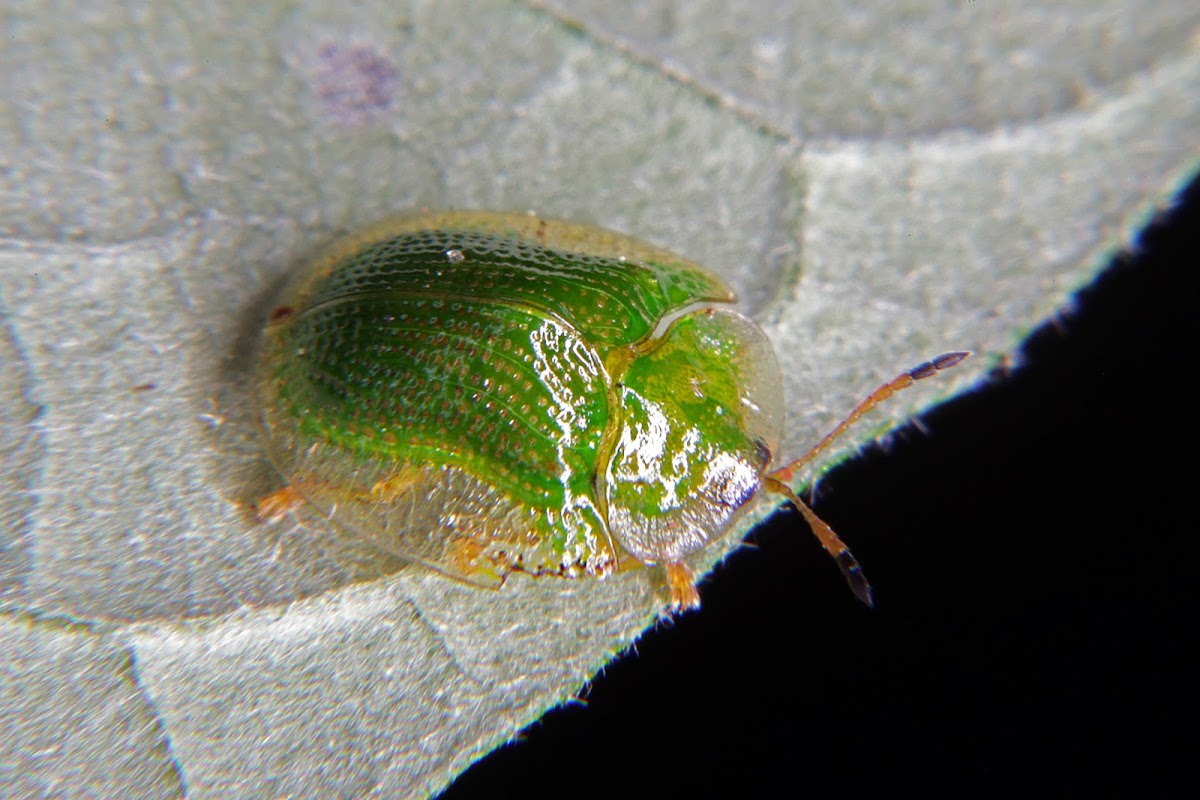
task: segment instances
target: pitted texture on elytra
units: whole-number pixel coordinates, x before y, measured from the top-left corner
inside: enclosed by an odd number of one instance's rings
[[[297,356],[282,362],[278,373],[280,398],[306,438],[338,445],[363,457],[452,465],[482,476],[525,502],[540,505],[563,504],[565,491],[586,493],[595,467],[596,448],[608,421],[607,388],[599,358],[575,331],[521,309],[468,299],[445,301],[393,290],[354,295],[319,305],[298,315],[287,336]]]
[[[505,305],[523,305],[557,315],[598,344],[628,344],[648,336],[664,313],[694,301],[727,301],[727,291],[707,273],[674,265],[621,261],[619,256],[606,256],[552,249],[519,238],[476,231],[439,229],[411,232],[368,245],[313,290],[312,305],[354,294],[393,290],[402,285],[408,293],[427,292],[443,298],[467,297]]]

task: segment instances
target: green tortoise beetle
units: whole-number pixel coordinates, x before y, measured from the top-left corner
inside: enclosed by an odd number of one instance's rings
[[[496,587],[512,572],[565,577],[602,576],[638,564],[664,567],[672,609],[698,606],[698,595],[685,559],[725,534],[761,490],[784,495],[803,515],[862,601],[871,604],[870,588],[850,550],[789,487],[794,474],[867,410],[912,382],[959,362],[967,353],[948,353],[903,374],[876,390],[808,454],[773,469],[783,421],[782,379],[772,347],[758,326],[729,307],[735,295],[722,280],[696,264],[628,237],[593,227],[514,214],[448,211],[396,217],[340,242],[291,279],[266,323],[254,376],[269,455],[288,485],[258,502],[258,518],[275,520],[306,502],[333,524],[391,553],[472,583]]]

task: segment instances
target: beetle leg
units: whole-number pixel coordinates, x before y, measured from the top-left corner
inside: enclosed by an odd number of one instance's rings
[[[303,497],[295,487],[289,484],[261,498],[254,506],[255,517],[258,522],[263,523],[275,524],[294,511],[304,503]]]
[[[258,523],[276,524],[284,517],[292,513],[304,504],[305,498],[298,484],[292,483],[264,496],[252,505]],[[351,497],[360,502],[387,502],[395,496],[403,493],[415,480],[412,470],[405,470],[387,478],[378,480],[369,490],[351,490]],[[301,485],[307,484],[311,489],[317,486],[315,482],[306,480]]]
[[[921,364],[899,375],[891,381],[880,386],[859,404],[850,414],[808,452],[799,458],[768,474],[768,478],[774,479],[789,485],[799,470],[813,459],[839,437],[857,420],[872,409],[898,392],[910,386],[917,381],[931,376],[942,370],[947,369],[957,364],[970,355],[970,351],[956,351],[943,354],[927,362]]]
[[[510,570],[489,562],[483,545],[476,539],[468,535],[456,536],[449,544],[449,565],[461,576],[477,577],[483,582],[496,585],[503,583],[505,577]]]
[[[784,495],[804,517],[809,526],[824,548],[834,559],[857,598],[869,607],[873,607],[872,591],[861,566],[850,550],[826,522],[821,519],[808,505],[803,502],[787,484],[771,476],[767,476],[764,481],[765,487],[771,491]]]
[[[670,597],[669,608],[673,611],[680,611],[698,608],[700,604],[700,600],[693,573],[688,566],[681,562],[670,562],[665,564],[666,575]]]

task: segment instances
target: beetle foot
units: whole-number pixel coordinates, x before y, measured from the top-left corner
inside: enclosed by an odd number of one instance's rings
[[[254,506],[255,517],[258,522],[263,523],[275,524],[294,511],[303,503],[303,498],[293,486],[288,485],[261,498]]]
[[[687,566],[681,562],[672,562],[665,565],[667,581],[669,590],[669,610],[673,612],[683,611],[698,608],[700,604],[700,599],[696,584],[695,576]]]

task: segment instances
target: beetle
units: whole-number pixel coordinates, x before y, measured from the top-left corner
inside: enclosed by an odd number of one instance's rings
[[[790,488],[796,473],[864,413],[898,390],[961,361],[967,352],[946,353],[882,385],[807,454],[775,468],[784,408],[781,372],[771,345],[759,327],[732,308],[734,292],[715,274],[665,250],[595,227],[526,215],[448,210],[392,218],[344,239],[291,277],[266,321],[257,358],[255,379],[266,448],[286,484],[256,504],[259,520],[276,520],[307,502],[331,523],[391,553],[470,583],[496,588],[510,574],[600,578],[637,564],[664,568],[671,609],[695,608],[700,600],[686,558],[726,534],[760,491],[779,493],[798,509],[862,601],[871,605],[871,589],[850,549]]]

